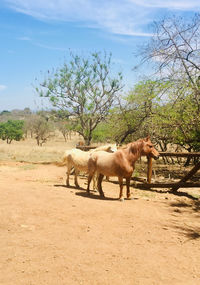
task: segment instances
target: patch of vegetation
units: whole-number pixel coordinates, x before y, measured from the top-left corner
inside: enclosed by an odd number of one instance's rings
[[[23,131],[24,121],[20,120],[8,120],[8,121],[4,123],[0,123],[0,137],[2,140],[6,140],[6,141],[9,145],[13,140],[18,141],[20,141],[23,137],[24,132]]]

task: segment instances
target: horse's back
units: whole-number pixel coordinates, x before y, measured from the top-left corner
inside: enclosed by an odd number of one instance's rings
[[[115,162],[114,164],[115,158],[114,153],[110,153],[105,151],[99,151],[92,154],[89,160],[90,162],[89,167],[93,168],[94,170],[94,167],[96,171],[103,174],[107,176],[114,176],[116,175],[114,169],[115,171]]]
[[[72,166],[80,170],[84,170],[84,172],[87,168],[87,165],[89,157],[89,155],[88,153],[78,149],[75,148],[70,150],[65,151],[65,153],[63,159],[66,163],[68,166],[68,167]]]
[[[123,176],[125,177],[130,175],[133,170],[133,168],[128,162],[124,155],[123,151],[119,150],[114,153],[109,153],[102,151],[97,152],[92,154],[91,157],[93,161],[93,166],[97,172],[107,176]]]
[[[86,170],[87,168],[88,161],[89,157],[89,153],[87,152],[82,151],[77,149],[74,149],[69,156],[70,163],[76,168],[78,168],[80,170]]]

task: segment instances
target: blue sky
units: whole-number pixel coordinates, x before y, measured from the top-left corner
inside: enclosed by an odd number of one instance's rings
[[[97,0],[0,0],[0,110],[24,109],[26,106],[34,110],[45,108],[46,103],[42,101],[34,91],[35,78],[42,79],[46,72],[62,65],[67,59],[69,55],[69,49],[76,53],[86,56],[91,52],[96,51],[103,51],[112,52],[112,57],[116,70],[121,71],[124,75],[124,79],[127,90],[132,87],[141,77],[144,70],[139,73],[132,71],[132,67],[139,62],[139,58],[133,55],[137,47],[150,40],[152,33],[151,26],[154,21],[159,21],[164,16],[170,14],[172,15],[192,17],[195,12],[200,12],[200,0],[194,0],[119,0],[103,1]]]

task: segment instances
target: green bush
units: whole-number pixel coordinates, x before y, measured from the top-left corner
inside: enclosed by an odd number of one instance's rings
[[[9,145],[13,140],[20,141],[23,137],[24,132],[23,131],[24,121],[20,120],[8,120],[8,121],[4,123],[0,123],[0,137],[2,140],[6,140]]]

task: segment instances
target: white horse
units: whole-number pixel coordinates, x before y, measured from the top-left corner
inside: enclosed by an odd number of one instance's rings
[[[72,168],[74,168],[74,182],[76,186],[76,187],[80,188],[77,177],[80,171],[82,171],[88,173],[88,162],[91,154],[98,151],[114,152],[118,149],[117,148],[116,144],[112,145],[107,145],[96,148],[89,151],[84,151],[75,148],[70,150],[65,151],[63,158],[63,161],[58,165],[62,166],[66,165],[67,167],[67,174],[66,185],[70,187],[69,180],[69,179]],[[94,177],[93,182],[93,189],[97,188],[96,187],[96,177]]]

